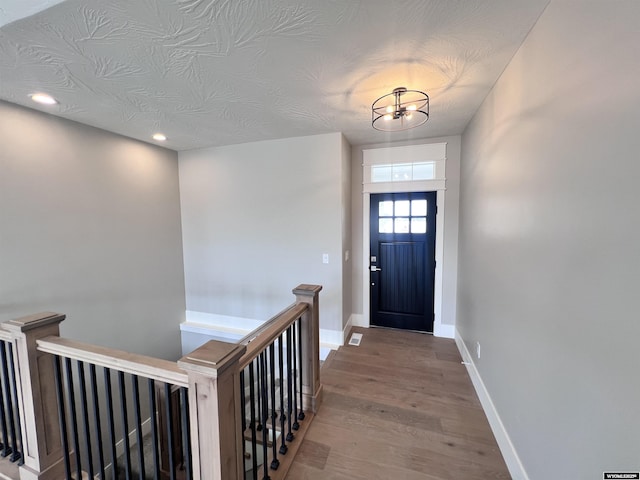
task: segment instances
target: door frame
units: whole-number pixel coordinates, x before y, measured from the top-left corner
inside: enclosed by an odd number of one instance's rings
[[[442,320],[443,274],[444,230],[445,195],[444,182],[412,182],[411,184],[393,185],[386,184],[387,188],[382,189],[387,193],[419,192],[426,191],[436,191],[438,211],[436,217],[436,247],[435,255],[436,263],[434,283],[434,315],[433,336],[450,338],[450,325],[443,328]],[[370,216],[370,209],[371,193],[383,193],[375,191],[376,192],[363,192],[363,270],[362,274],[363,284],[363,322],[365,327],[370,327]]]

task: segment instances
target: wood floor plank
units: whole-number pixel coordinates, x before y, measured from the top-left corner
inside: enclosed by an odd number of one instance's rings
[[[321,442],[314,441],[309,437],[305,437],[305,439],[300,447],[296,456],[296,462],[302,463],[320,470],[324,469],[328,457],[331,449],[331,446]]]
[[[393,388],[379,382],[374,378],[370,378],[364,381],[359,376],[344,372],[333,373],[325,375],[324,392],[340,391],[352,396],[381,402],[393,405],[405,405],[409,408],[421,410],[434,415],[457,418],[461,415],[474,416],[485,416],[479,403],[470,400],[466,401],[468,397],[452,394],[438,392],[435,388],[429,391],[422,391],[410,388],[400,389]]]
[[[321,424],[327,425],[327,428],[334,428],[340,431],[347,428],[350,434],[346,438],[378,438],[383,441],[402,446],[409,446],[420,445],[436,454],[461,458],[489,465],[501,462],[502,456],[498,447],[495,443],[488,442],[484,443],[473,439],[469,439],[469,435],[459,435],[427,430],[414,426],[391,422],[383,419],[374,419],[368,416],[336,409],[328,407],[325,415],[316,417],[314,421],[319,425],[311,434],[311,438],[319,439],[319,433],[324,431]]]
[[[367,399],[344,395],[338,392],[325,392],[324,398],[331,407],[340,409],[350,412],[356,412],[366,414],[368,418],[378,418],[404,425],[410,425],[427,430],[434,431],[442,431],[439,417],[412,408],[408,409],[384,403],[380,403]]]
[[[427,357],[427,356],[416,358],[412,354],[411,350],[404,348],[399,348],[392,352],[384,347],[376,348],[365,348],[349,346],[341,347],[340,357],[348,360],[354,363],[358,363],[368,365],[374,365],[383,362],[392,367],[407,369],[407,371],[413,371],[428,368],[436,368],[444,373],[451,373],[466,374],[466,370],[462,363],[446,362],[433,357]]]
[[[352,329],[363,334],[361,346],[343,346],[322,365],[321,378],[324,388],[323,401],[286,478],[291,480],[362,479],[452,480],[460,478],[475,480],[511,478],[459,354],[454,341],[416,333],[382,329]]]

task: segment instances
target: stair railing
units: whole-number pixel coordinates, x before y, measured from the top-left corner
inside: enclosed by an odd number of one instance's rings
[[[24,461],[22,452],[23,448],[20,415],[20,407],[18,401],[18,393],[16,365],[14,358],[13,338],[9,332],[0,329],[0,456],[22,465]]]
[[[293,290],[296,302],[236,344],[210,341],[175,363],[75,341],[59,337],[59,326],[66,315],[46,312],[0,324],[0,394],[6,422],[14,418],[14,435],[8,422],[5,435],[0,416],[0,438],[20,463],[20,480],[49,480],[91,478],[117,478],[119,470],[128,478],[145,478],[145,467],[157,478],[224,480],[266,479],[275,480],[284,478],[321,400],[321,386],[319,380],[319,320],[318,295],[322,286],[301,285]]]
[[[296,302],[235,344],[212,340],[177,362],[189,374],[189,389],[194,477],[213,480],[284,479],[308,427],[320,404],[322,391],[319,379],[319,310],[318,295],[323,287],[314,285],[301,285],[292,291],[296,297]]]

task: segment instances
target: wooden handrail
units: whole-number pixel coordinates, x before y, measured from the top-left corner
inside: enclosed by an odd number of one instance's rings
[[[165,360],[94,345],[54,336],[36,340],[39,351],[65,357],[124,372],[183,387],[189,386],[187,373],[178,367],[177,363]]]
[[[246,345],[267,328],[274,322],[278,320],[279,317],[292,308],[297,305],[294,303],[285,308],[281,311],[273,316],[268,320],[247,334],[235,343],[242,345]]]
[[[305,303],[296,303],[278,314],[246,336],[237,343],[246,345],[247,349],[245,353],[239,360],[239,368],[243,369],[261,352],[309,309],[309,305]]]

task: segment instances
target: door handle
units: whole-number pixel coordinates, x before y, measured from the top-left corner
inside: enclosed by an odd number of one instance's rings
[[[371,272],[383,271],[381,269],[376,266],[371,266],[370,268]]]

